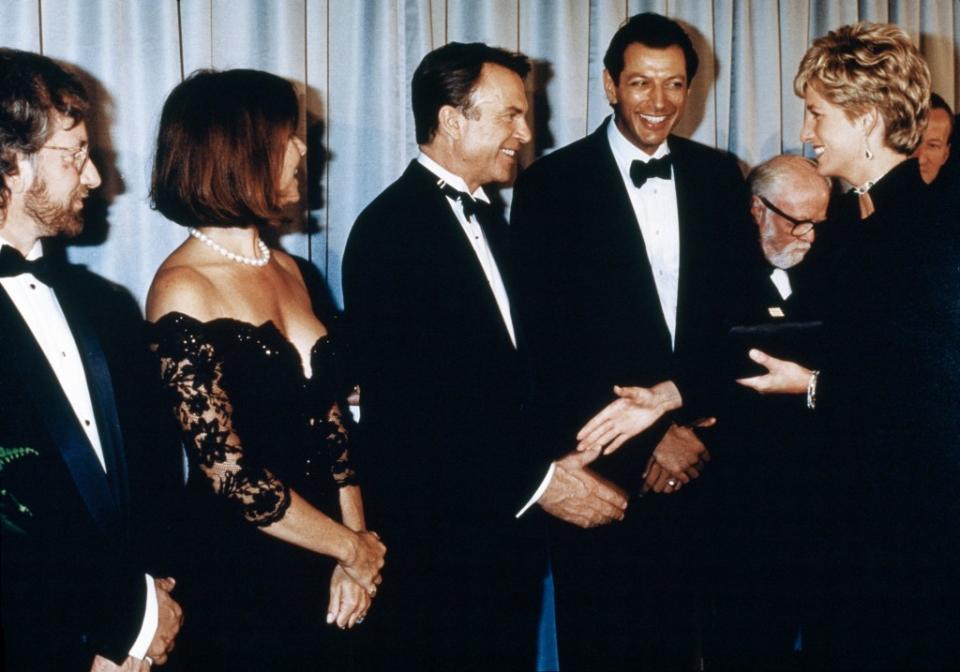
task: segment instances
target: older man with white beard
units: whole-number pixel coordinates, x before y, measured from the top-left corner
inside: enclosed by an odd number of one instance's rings
[[[785,397],[761,397],[751,393],[734,395],[727,413],[718,417],[718,434],[712,462],[712,526],[716,548],[711,608],[705,626],[704,659],[710,669],[796,669],[800,663],[797,646],[799,630],[808,631],[812,624],[809,614],[817,594],[813,572],[819,550],[815,542],[821,514],[816,495],[817,475],[810,451],[817,446],[816,431],[801,400]],[[820,292],[821,260],[804,260],[814,243],[816,226],[826,219],[831,189],[830,180],[817,174],[814,161],[795,155],[779,155],[759,165],[749,174],[750,206],[764,259],[743,259],[743,263],[758,266],[750,286],[744,287],[729,318],[738,325],[731,330],[731,367],[744,376],[749,346],[757,346],[796,356],[802,353],[815,362],[819,327],[816,305]]]
[[[808,315],[798,314],[795,281],[788,271],[795,268],[810,250],[816,236],[815,227],[826,219],[831,182],[816,172],[816,163],[806,158],[793,155],[779,155],[755,167],[748,176],[751,198],[750,212],[757,225],[763,254],[771,268],[766,271],[770,281],[764,284],[765,319],[808,319]]]

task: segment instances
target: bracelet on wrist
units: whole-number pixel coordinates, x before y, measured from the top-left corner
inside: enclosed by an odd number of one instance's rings
[[[817,386],[819,378],[821,372],[818,370],[811,371],[811,374],[807,386],[806,405],[809,410],[815,410],[817,398]]]

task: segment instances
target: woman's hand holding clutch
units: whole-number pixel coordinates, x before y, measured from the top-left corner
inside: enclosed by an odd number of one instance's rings
[[[813,371],[796,363],[775,358],[757,349],[752,349],[749,353],[750,359],[768,369],[766,374],[737,380],[738,383],[762,394],[802,394],[807,393]]]

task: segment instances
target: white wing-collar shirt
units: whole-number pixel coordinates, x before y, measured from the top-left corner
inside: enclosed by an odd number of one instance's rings
[[[474,215],[468,218],[464,214],[461,203],[455,199],[446,197],[450,206],[473,249],[482,268],[496,302],[504,324],[512,343],[516,348],[516,336],[511,316],[509,299],[499,269],[478,221]],[[441,180],[457,190],[469,194],[475,199],[489,204],[489,198],[480,186],[472,194],[463,179],[449,171],[421,151],[416,160]]]
[[[650,178],[638,189],[630,178],[630,166],[635,159],[644,163],[667,156],[670,152],[667,141],[663,142],[651,156],[635,146],[624,136],[611,117],[607,127],[607,137],[639,225],[654,279],[662,312],[671,336],[671,344],[675,345],[679,279],[680,249],[679,221],[675,179]]]
[[[8,295],[27,325],[50,365],[92,447],[102,469],[107,470],[89,388],[81,357],[68,323],[53,289],[28,272],[14,276],[0,278],[0,286]],[[145,574],[146,588],[145,614],[139,634],[129,652],[131,656],[142,659],[146,654],[158,626],[158,607],[153,578]],[[42,244],[39,239],[25,257],[31,262],[43,256]],[[11,244],[0,235],[0,248]],[[5,356],[16,356],[15,352]]]

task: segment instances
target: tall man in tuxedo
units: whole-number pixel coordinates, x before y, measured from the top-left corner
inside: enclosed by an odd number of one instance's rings
[[[0,448],[2,452],[2,605],[5,670],[143,669],[166,662],[183,616],[172,596],[173,578],[152,578],[140,556],[142,536],[153,529],[142,520],[149,507],[162,498],[165,483],[137,477],[148,472],[165,473],[165,457],[177,456],[176,445],[155,419],[162,417],[152,394],[156,371],[149,364],[139,311],[125,293],[82,268],[59,264],[45,254],[43,240],[80,233],[83,198],[101,183],[97,168],[89,157],[85,116],[90,103],[77,77],[46,57],[0,48],[0,372]]]
[[[366,507],[391,549],[391,574],[367,625],[382,629],[376,645],[384,667],[406,666],[412,669],[532,669],[534,665],[539,587],[545,562],[535,519],[514,519],[546,473],[549,460],[538,463],[523,441],[524,362],[522,330],[514,318],[506,253],[506,222],[491,206],[483,185],[510,181],[520,148],[530,139],[523,79],[530,67],[525,57],[481,44],[450,43],[426,55],[413,75],[412,100],[419,154],[406,171],[360,214],[349,237],[343,264],[344,306],[354,334],[353,346],[361,390],[361,435]],[[620,516],[624,500],[594,479],[578,501],[598,522]]]
[[[576,446],[577,429],[613,399],[613,385],[646,387],[649,416],[663,418],[642,435],[590,465],[637,496],[644,491],[643,476],[653,490],[631,505],[624,523],[586,530],[559,522],[551,529],[561,668],[566,669],[677,669],[696,665],[695,584],[701,572],[696,484],[682,486],[699,473],[707,451],[686,424],[717,413],[713,404],[721,389],[716,352],[722,342],[724,303],[733,295],[731,272],[740,267],[750,234],[745,183],[734,158],[670,133],[682,115],[699,60],[688,36],[678,24],[658,14],[632,16],[614,35],[604,60],[603,86],[614,113],[593,134],[538,160],[519,177],[513,198],[512,229],[518,289],[516,304],[526,333],[535,383],[536,410],[532,414],[539,438],[559,456]],[[625,399],[608,406],[608,431],[601,429],[597,445],[607,450],[618,436],[627,436]],[[541,500],[544,510],[565,522],[572,522],[553,511]]]

